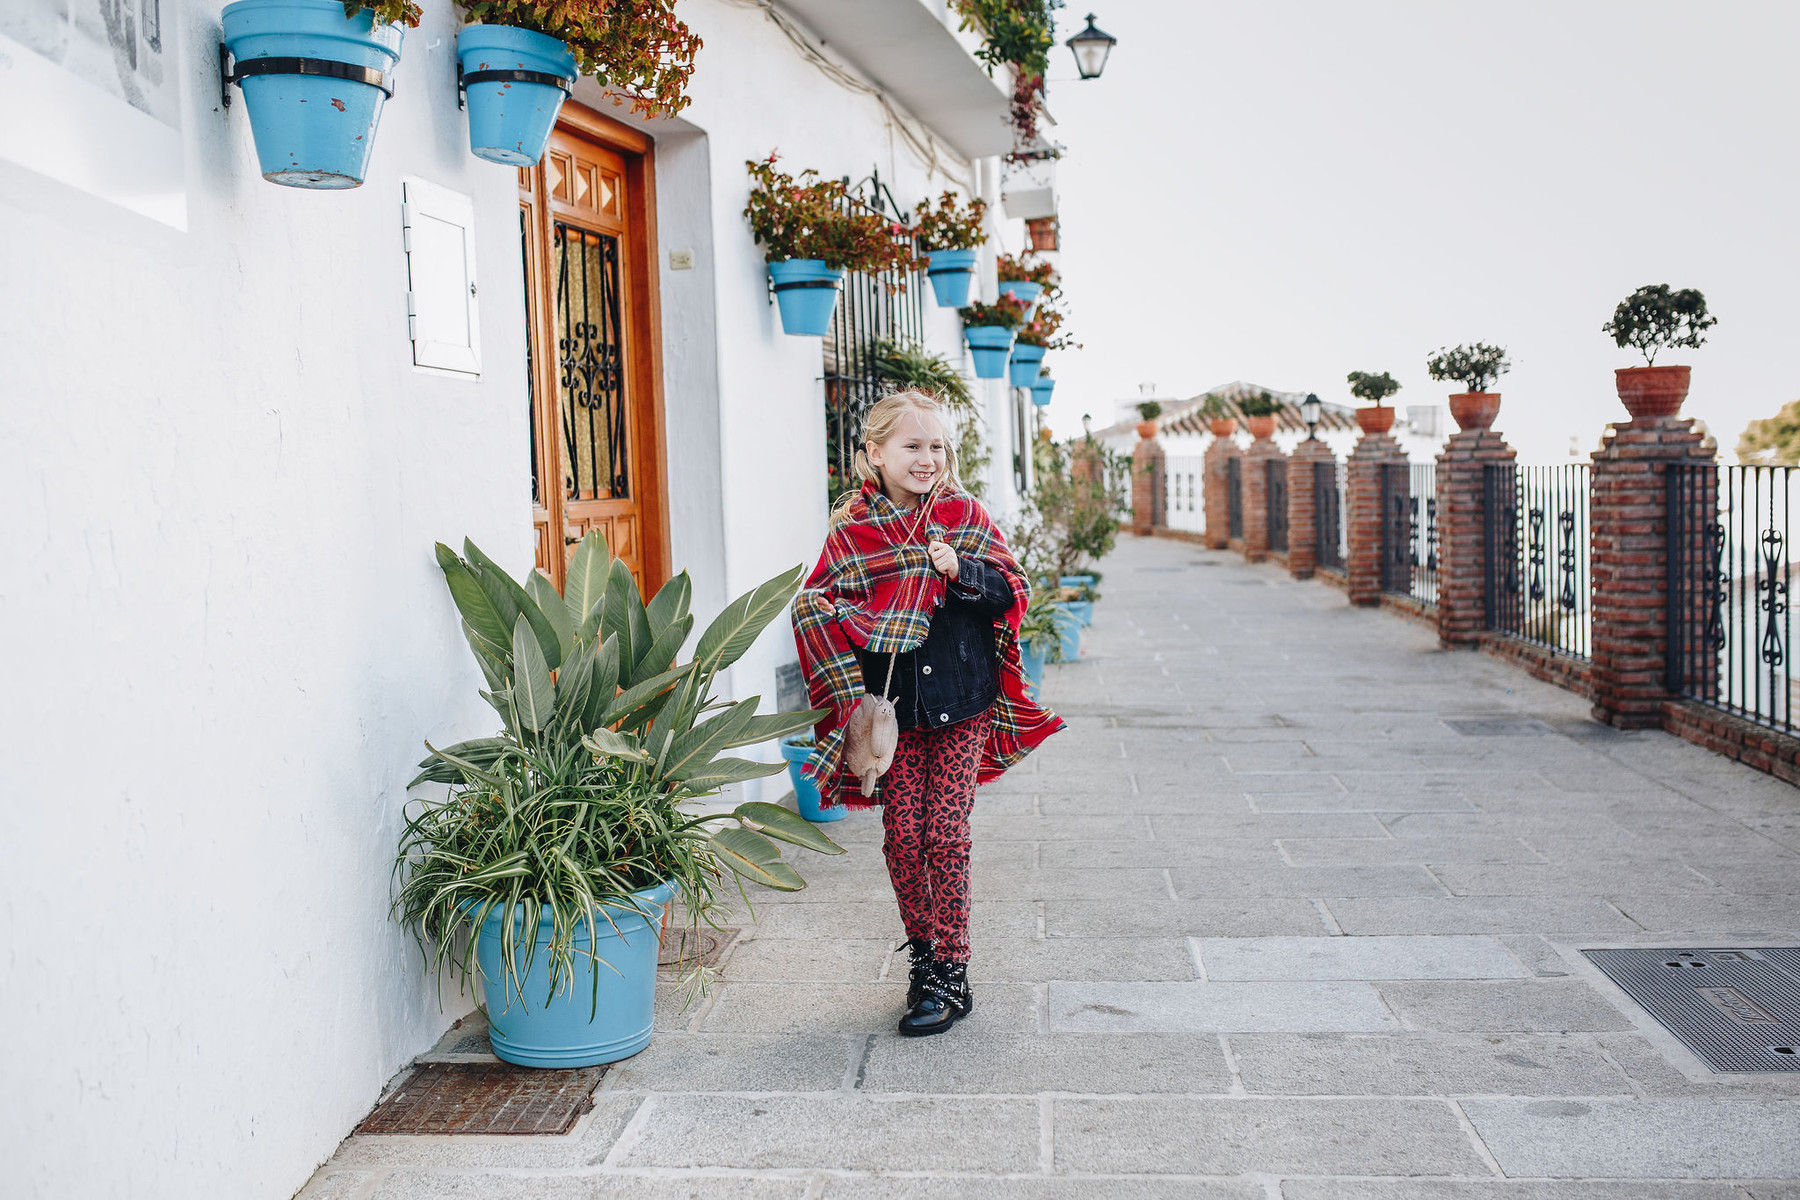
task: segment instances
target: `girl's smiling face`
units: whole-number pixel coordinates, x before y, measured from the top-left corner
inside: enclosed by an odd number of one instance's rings
[[[868,443],[866,451],[870,464],[880,472],[885,492],[895,503],[910,507],[917,504],[943,477],[947,466],[947,444],[943,428],[935,415],[914,409],[907,412],[891,435],[880,443]]]

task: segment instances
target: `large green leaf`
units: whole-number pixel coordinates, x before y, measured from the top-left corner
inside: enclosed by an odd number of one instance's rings
[[[754,744],[812,728],[818,721],[828,714],[829,710],[820,709],[753,717],[733,739],[725,744],[722,749]]]
[[[527,618],[550,670],[559,667],[563,657],[563,646],[549,620],[523,587],[469,540],[465,539],[465,554],[471,570],[484,590],[506,616],[509,635],[517,616],[522,615]]]
[[[576,622],[572,617],[568,607],[549,579],[534,568],[527,577],[526,590],[551,625],[566,656],[570,647],[574,644]]]
[[[729,603],[702,635],[694,653],[694,667],[703,676],[709,676],[732,664],[748,650],[765,627],[788,606],[798,589],[805,569],[798,565]]]
[[[510,640],[503,646],[497,646],[476,631],[465,621],[462,626],[468,643],[490,689],[500,690],[511,686],[511,663]]]
[[[739,805],[732,814],[749,829],[816,852],[833,855],[844,854],[846,850],[824,834],[816,825],[789,809],[770,803],[755,801]]]
[[[697,795],[713,792],[727,785],[776,774],[785,769],[785,762],[766,763],[736,758],[721,758],[715,760],[702,772],[692,776],[682,782],[683,788]]]
[[[761,697],[752,697],[733,705],[725,711],[682,732],[673,738],[667,751],[660,760],[662,774],[669,779],[681,781],[704,772],[718,752],[726,747],[730,741],[754,716]]]
[[[673,623],[665,627],[639,659],[631,671],[631,678],[633,682],[652,677],[669,669],[692,628],[693,617],[685,614]]]
[[[642,602],[628,567],[623,560],[613,559],[602,609],[602,617],[599,629],[602,637],[618,636],[620,647],[622,675],[628,678],[638,658],[647,647],[634,645],[635,629],[630,614],[635,610],[641,610]]]
[[[578,729],[586,728],[581,723],[585,715],[587,702],[591,694],[595,661],[600,649],[596,643],[590,642],[576,646],[556,676],[555,682],[557,718],[567,726]]]
[[[502,608],[495,605],[472,571],[441,543],[437,546],[439,562],[453,600],[467,625],[482,637],[497,646],[511,647],[511,623]]]
[[[547,728],[553,718],[555,709],[555,692],[546,660],[528,619],[521,615],[514,627],[513,642],[515,673],[513,700],[523,726],[535,733]]]
[[[494,787],[505,787],[504,781],[485,767],[463,758],[450,750],[440,750],[426,741],[427,748],[436,756],[458,768],[467,781],[485,783]]]
[[[806,884],[793,867],[782,860],[778,848],[765,837],[741,827],[728,827],[712,835],[710,841],[722,861],[740,876],[774,890],[799,891]]]
[[[602,725],[602,716],[618,695],[617,684],[620,654],[617,638],[608,638],[598,646],[595,657],[592,679],[582,713],[581,729],[590,730]]]
[[[660,637],[663,630],[672,623],[688,615],[691,601],[692,585],[687,572],[683,571],[666,582],[647,606],[646,614],[653,637]]]
[[[634,685],[618,695],[604,711],[596,725],[611,726],[633,715],[664,694],[691,669],[689,664],[685,664]]]
[[[577,625],[581,625],[605,594],[611,561],[611,554],[604,537],[598,530],[591,529],[583,538],[569,561],[563,594],[567,609]]]
[[[603,728],[598,728],[582,738],[583,745],[594,752],[627,759],[636,762],[649,762],[652,758],[642,747],[638,738]]]
[[[489,737],[468,740],[434,752],[418,764],[422,772],[408,784],[409,788],[427,782],[454,784],[463,782],[462,773],[446,755],[486,770],[513,744],[508,738]]]

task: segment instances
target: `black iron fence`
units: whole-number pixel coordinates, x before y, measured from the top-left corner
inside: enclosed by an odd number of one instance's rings
[[[1314,462],[1312,474],[1314,509],[1315,555],[1318,568],[1340,572],[1345,569],[1345,549],[1343,541],[1340,465],[1334,462]]]
[[[1667,689],[1789,733],[1793,731],[1793,683],[1788,663],[1792,648],[1789,579],[1791,568],[1791,487],[1796,467],[1671,466],[1667,480],[1668,553],[1669,557]]]
[[[1267,536],[1269,549],[1285,553],[1289,548],[1287,461],[1284,457],[1265,460],[1265,493],[1267,508]]]
[[[1227,471],[1228,526],[1228,537],[1234,539],[1241,539],[1243,535],[1243,488],[1241,459],[1236,456],[1226,459]]]
[[[1560,466],[1526,467],[1493,464],[1484,469],[1485,562],[1487,627],[1577,658],[1591,657],[1590,467],[1579,463]]]
[[[1395,464],[1383,465],[1381,477],[1382,546],[1382,583],[1385,591],[1407,595],[1428,607],[1437,603],[1437,552],[1435,464]]]

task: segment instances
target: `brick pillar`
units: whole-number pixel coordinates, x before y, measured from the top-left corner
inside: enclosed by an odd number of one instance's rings
[[[1382,509],[1382,469],[1386,464],[1406,464],[1406,456],[1390,433],[1372,434],[1365,432],[1347,461],[1345,512],[1347,552],[1346,569],[1349,599],[1352,604],[1365,606],[1380,605],[1383,589],[1382,562],[1383,543],[1382,523],[1386,516]]]
[[[1712,464],[1716,449],[1695,430],[1693,419],[1661,418],[1613,424],[1593,457],[1590,511],[1592,558],[1592,683],[1595,699],[1592,714],[1596,720],[1622,728],[1654,728],[1662,726],[1661,704],[1670,697],[1664,686],[1668,593],[1667,469],[1670,464]],[[1711,512],[1693,514],[1694,526],[1717,519]]]
[[[1270,551],[1267,463],[1287,459],[1270,437],[1255,439],[1245,453],[1242,467],[1244,518],[1243,551],[1247,562],[1260,562],[1267,558]]]
[[[1436,524],[1438,543],[1437,614],[1440,645],[1445,649],[1476,646],[1486,626],[1485,468],[1491,465],[1512,465],[1517,452],[1491,429],[1460,431],[1451,435],[1436,461]]]
[[[1317,534],[1314,483],[1314,469],[1316,463],[1334,463],[1335,457],[1326,443],[1316,440],[1302,440],[1288,459],[1288,513],[1289,535],[1288,565],[1291,576],[1296,579],[1309,579],[1314,575],[1317,565]]]
[[[1203,504],[1205,520],[1205,545],[1212,549],[1226,549],[1229,541],[1229,503],[1228,460],[1241,457],[1242,453],[1233,436],[1216,437],[1205,453],[1203,463]]]
[[[1078,482],[1093,482],[1101,478],[1101,458],[1098,446],[1088,438],[1075,443],[1071,461],[1071,478]]]
[[[1152,536],[1158,515],[1157,493],[1160,486],[1164,454],[1159,441],[1154,437],[1140,440],[1134,448],[1132,458],[1132,531],[1138,536]]]

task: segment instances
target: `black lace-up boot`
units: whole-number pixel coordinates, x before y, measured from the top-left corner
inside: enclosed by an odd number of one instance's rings
[[[898,1031],[902,1037],[929,1036],[944,1032],[972,1010],[972,996],[967,981],[965,964],[936,961],[923,984],[921,999],[911,1006],[899,1023]]]
[[[923,995],[926,981],[931,975],[935,966],[932,942],[923,938],[910,938],[899,947],[908,951],[910,956],[909,984],[906,1003],[909,1010],[918,1003]]]

